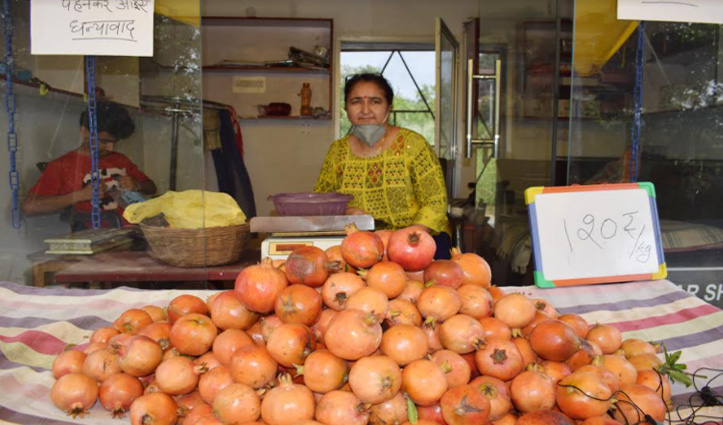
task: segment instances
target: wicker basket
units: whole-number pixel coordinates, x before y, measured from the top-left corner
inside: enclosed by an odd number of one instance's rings
[[[152,256],[166,263],[179,267],[191,267],[214,266],[232,263],[240,260],[244,245],[249,233],[249,224],[219,227],[192,229],[169,228],[140,224],[142,231],[151,248]]]

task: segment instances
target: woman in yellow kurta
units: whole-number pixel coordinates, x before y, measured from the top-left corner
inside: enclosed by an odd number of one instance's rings
[[[438,159],[424,137],[411,130],[394,126],[387,122],[393,99],[393,91],[384,77],[374,74],[359,74],[348,80],[345,87],[345,107],[349,120],[354,125],[350,134],[334,142],[328,152],[315,188],[315,192],[338,192],[353,195],[348,214],[368,214],[374,217],[377,229],[396,229],[418,224],[434,236],[438,246],[438,258],[448,257],[451,243],[449,236],[450,228],[447,216],[447,196],[442,171]]]

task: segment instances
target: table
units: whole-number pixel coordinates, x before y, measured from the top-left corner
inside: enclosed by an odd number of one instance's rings
[[[54,280],[59,283],[88,282],[119,282],[174,281],[211,281],[234,280],[240,271],[244,268],[259,261],[258,256],[252,253],[244,253],[241,261],[228,265],[212,267],[197,267],[193,268],[177,267],[162,262],[150,256],[147,251],[118,251],[114,252],[104,252],[82,258],[54,274]]]
[[[49,399],[49,390],[54,380],[49,369],[55,356],[68,344],[83,344],[95,328],[109,326],[125,309],[151,304],[165,306],[173,298],[183,293],[190,293],[204,298],[216,291],[146,290],[123,287],[107,290],[93,290],[54,288],[38,288],[0,282],[0,423],[53,425],[76,424],[110,425],[130,422],[114,420],[98,403],[84,419],[72,420],[53,406]],[[723,311],[681,290],[670,281],[655,281],[548,289],[530,287],[506,288],[507,291],[519,291],[536,298],[547,298],[560,311],[580,314],[591,323],[610,323],[622,330],[625,338],[638,338],[663,341],[670,351],[682,350],[681,360],[691,372],[703,367],[723,369]],[[674,404],[679,406],[687,401],[694,390],[675,383],[672,388]],[[723,394],[723,377],[710,386],[718,394]],[[717,410],[717,422],[723,415],[723,411]]]

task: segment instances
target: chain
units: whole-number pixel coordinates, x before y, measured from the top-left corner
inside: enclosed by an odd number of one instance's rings
[[[643,70],[644,66],[645,52],[644,42],[645,36],[645,21],[640,21],[638,28],[638,36],[635,63],[635,82],[633,99],[634,111],[633,123],[631,130],[631,155],[629,168],[630,182],[638,182],[639,166],[638,162],[640,146],[641,130],[642,96]]]
[[[4,0],[3,21],[5,40],[5,55],[4,59],[5,67],[6,90],[5,103],[8,119],[7,148],[9,155],[9,185],[12,193],[11,216],[11,223],[13,228],[18,229],[21,227],[21,213],[19,205],[19,175],[16,164],[16,155],[18,148],[18,140],[15,128],[16,97],[13,91],[14,66],[13,47],[12,43],[13,33],[13,24],[10,6],[10,0]]]
[[[96,84],[96,67],[95,56],[85,56],[85,62],[87,85],[87,108],[89,127],[89,144],[91,156],[91,173],[92,197],[92,226],[95,230],[100,227],[100,201],[99,197],[100,177],[98,166],[98,138],[97,117]]]

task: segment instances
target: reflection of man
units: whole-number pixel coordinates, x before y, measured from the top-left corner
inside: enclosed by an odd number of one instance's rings
[[[75,231],[90,227],[90,215],[92,211],[91,161],[89,141],[90,134],[87,110],[81,114],[80,120],[82,144],[77,148],[50,162],[37,182],[30,190],[23,204],[23,211],[28,216],[59,211],[72,206],[71,228]],[[145,194],[152,194],[156,192],[156,185],[127,157],[114,151],[115,144],[121,139],[127,138],[133,134],[135,126],[126,109],[116,104],[108,102],[99,102],[97,106],[98,150],[98,168],[100,175],[100,206],[102,213],[102,227],[118,227],[122,221],[122,209],[108,192],[115,189],[136,191]]]

